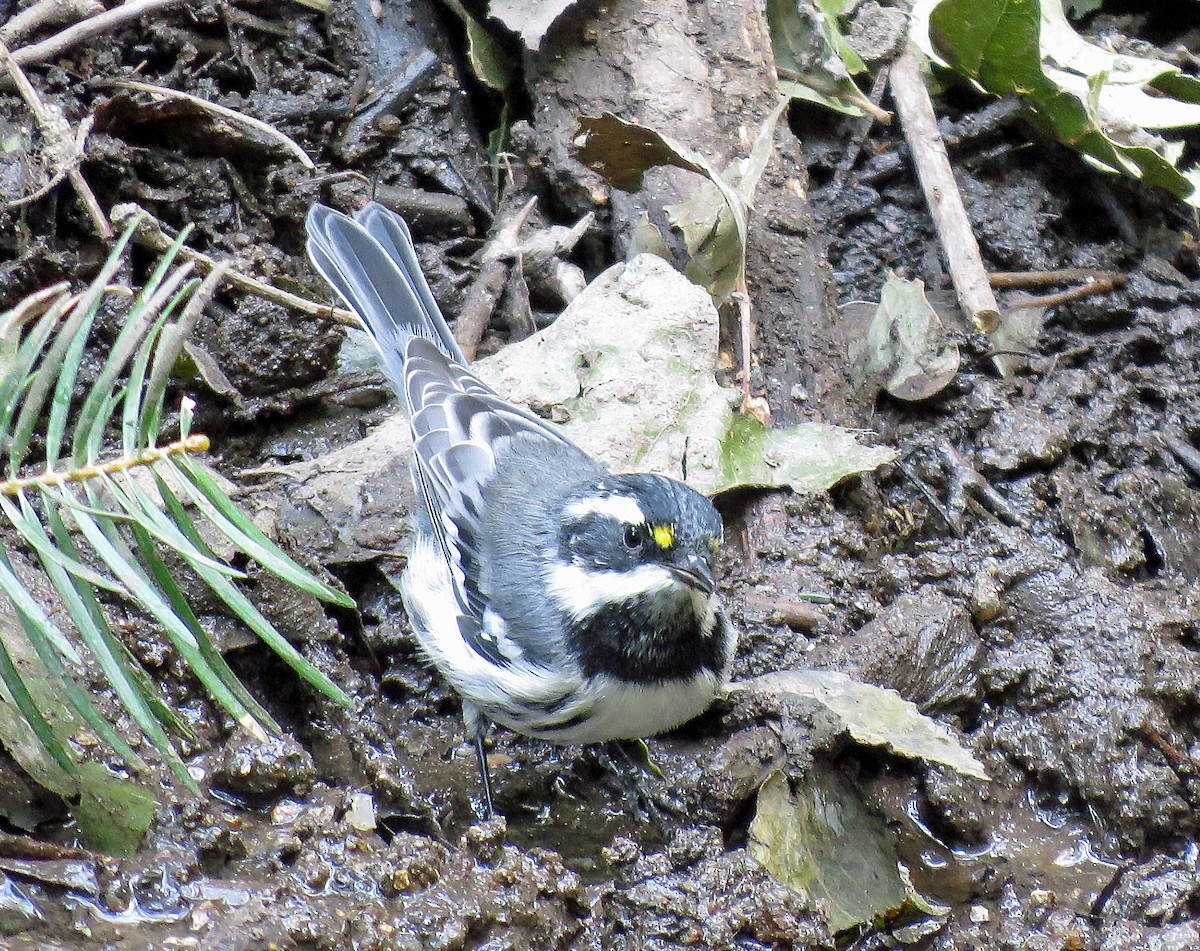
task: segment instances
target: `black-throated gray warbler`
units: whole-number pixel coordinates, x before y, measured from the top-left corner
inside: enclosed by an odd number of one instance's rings
[[[405,222],[381,206],[370,202],[353,218],[317,204],[307,219],[308,253],[319,272],[365,323],[381,354],[383,366],[408,415],[415,444],[412,469],[417,501],[415,539],[400,587],[422,652],[462,697],[464,720],[475,741],[489,815],[493,803],[483,741],[490,720],[520,733],[565,744],[647,737],[675,727],[706,709],[727,677],[736,641],[715,594],[712,564],[723,531],[720,518],[709,500],[680,482],[658,475],[612,475],[552,426],[500,397],[472,374],[422,275]]]

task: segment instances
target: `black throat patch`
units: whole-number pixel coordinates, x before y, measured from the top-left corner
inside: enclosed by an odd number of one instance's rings
[[[681,599],[677,610],[663,612],[661,602],[649,597],[639,597],[614,605],[608,605],[589,616],[566,626],[585,676],[604,674],[630,682],[649,685],[675,679],[691,678],[705,670],[718,675],[724,667],[728,638],[727,626],[722,612],[717,610],[710,630],[706,635],[690,598]]]

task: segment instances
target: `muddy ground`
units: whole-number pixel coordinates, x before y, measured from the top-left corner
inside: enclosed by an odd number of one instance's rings
[[[753,493],[720,500],[728,525],[723,588],[742,636],[735,676],[817,666],[895,688],[955,730],[995,778],[988,784],[844,744],[806,744],[803,724],[788,724],[782,750],[777,722],[731,703],[648,747],[680,809],[650,823],[598,755],[497,734],[493,754],[502,820],[478,823],[476,775],[452,693],[419,664],[391,581],[407,531],[385,511],[337,536],[293,488],[261,470],[313,460],[358,439],[393,411],[381,376],[335,325],[230,289],[218,295],[195,335],[225,378],[188,384],[223,471],[248,489],[247,503],[273,511],[281,536],[303,560],[331,571],[360,603],[360,615],[321,615],[262,578],[256,594],[310,656],[356,699],[352,712],[322,702],[225,618],[206,619],[226,635],[230,660],[289,733],[262,747],[231,729],[149,629],[130,618],[130,645],[201,735],[189,761],[213,795],[195,802],[165,783],[156,822],[136,856],[104,859],[79,850],[53,801],[30,804],[34,839],[6,841],[0,879],[0,948],[247,949],[833,947],[821,909],[768,877],[744,848],[756,785],[780,756],[834,770],[886,819],[915,884],[936,913],[843,936],[853,948],[1183,949],[1200,947],[1200,849],[1196,817],[1200,748],[1200,282],[1194,218],[1172,198],[1092,172],[1067,151],[1038,140],[1011,113],[958,140],[951,155],[989,269],[1105,268],[1129,275],[1123,289],[1055,306],[1013,377],[996,374],[986,339],[961,325],[962,371],[939,396],[915,405],[853,393],[836,346],[836,302],[876,299],[888,270],[947,287],[935,236],[898,133],[796,107],[781,132],[752,227],[750,280],[760,320],[755,384],[781,421],[815,418],[860,426],[900,452],[896,463],[816,497]],[[441,6],[336,2],[328,18],[296,4],[184,3],[29,69],[37,87],[73,120],[96,116],[82,169],[104,209],[133,200],[172,229],[194,223],[191,246],[277,283],[322,296],[301,249],[303,216],[314,199],[350,208],[372,190],[412,216],[430,278],[447,314],[457,313],[495,210],[485,137],[498,121],[498,99],[466,77],[460,27]],[[586,210],[599,218],[573,258],[591,277],[612,261],[638,208],[558,155],[558,113],[613,105],[592,87],[618,33],[655,27],[649,7],[618,2],[570,16],[541,57],[528,57],[512,146],[516,198],[539,197],[535,222],[571,224]],[[58,278],[86,282],[107,253],[66,185],[28,207],[0,214],[0,307]],[[312,172],[268,138],[112,87],[135,72],[144,80],[190,92],[269,122],[318,159]],[[1088,24],[1147,39],[1191,67],[1200,21],[1183,28],[1172,16],[1117,10]],[[682,4],[683,28],[716,47],[730,7]],[[937,104],[951,121],[978,114],[986,102],[953,88]],[[35,173],[32,157],[8,154],[5,200]],[[813,618],[782,617],[780,608],[807,593],[824,597]],[[24,107],[8,92],[0,98],[0,125],[26,126]],[[788,270],[814,249],[829,265]],[[136,250],[131,277],[143,276],[152,254]],[[734,136],[730,112],[717,113],[712,127]],[[504,344],[500,322],[483,349]]]

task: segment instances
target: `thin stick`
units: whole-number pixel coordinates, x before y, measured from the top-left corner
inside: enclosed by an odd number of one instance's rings
[[[263,298],[308,315],[331,320],[342,325],[363,329],[362,323],[351,311],[319,303],[279,289],[265,282],[231,269],[226,273],[229,283]],[[111,217],[113,224],[122,229],[137,216],[143,216],[134,235],[134,240],[139,244],[161,253],[167,250],[172,244],[161,223],[148,212],[131,202],[114,206]],[[213,258],[185,246],[180,249],[180,257],[193,261],[207,273],[218,265]]]
[[[1058,293],[1039,296],[1024,296],[1013,301],[1022,308],[1034,307],[1050,308],[1071,301],[1087,297],[1111,292],[1116,286],[1116,282],[1111,279],[1098,279]]]
[[[19,94],[34,117],[45,142],[45,153],[50,159],[49,165],[56,170],[42,188],[10,204],[19,205],[36,200],[48,193],[65,177],[69,179],[81,202],[91,218],[97,233],[106,241],[112,240],[114,234],[104,213],[79,168],[83,152],[83,143],[91,124],[91,119],[83,121],[76,134],[57,105],[44,102],[5,43],[0,40],[0,75],[7,73],[11,78]]]
[[[468,360],[474,359],[482,336],[489,322],[500,294],[505,285],[508,271],[507,259],[518,244],[519,232],[535,206],[536,199],[531,199],[508,220],[500,225],[495,235],[485,247],[481,256],[482,265],[468,292],[455,324],[455,337]]]
[[[210,447],[209,438],[203,435],[193,434],[184,439],[159,447],[145,449],[136,456],[118,459],[66,471],[50,471],[28,478],[3,480],[0,484],[0,493],[14,496],[31,487],[61,487],[68,483],[81,482],[103,475],[112,475],[138,467],[151,465],[173,456],[206,452]]]
[[[49,23],[73,22],[103,12],[105,8],[98,0],[38,0],[40,1],[14,15],[0,27],[0,41],[10,45],[15,43]]]
[[[179,90],[148,83],[124,80],[103,83],[104,86],[123,88],[188,102],[203,110],[241,124],[255,130],[279,143],[296,157],[305,168],[312,170],[317,167],[302,147],[286,135],[265,122],[232,109]]]
[[[944,144],[937,127],[937,119],[914,54],[909,48],[893,64],[890,77],[892,95],[931,215],[946,256],[960,306],[982,333],[992,333],[998,328],[1000,320],[999,305],[990,287],[977,243],[955,182]]]
[[[1050,286],[1060,284],[1086,281],[1109,280],[1117,287],[1126,284],[1127,276],[1120,272],[1098,270],[1079,268],[1068,268],[1055,270],[1027,272],[992,272],[987,276],[992,287],[1002,289]]]
[[[18,64],[25,66],[45,61],[62,54],[78,43],[90,37],[112,31],[141,16],[169,7],[182,5],[189,0],[127,0],[122,5],[79,22],[40,42],[26,46],[13,53],[13,57]]]

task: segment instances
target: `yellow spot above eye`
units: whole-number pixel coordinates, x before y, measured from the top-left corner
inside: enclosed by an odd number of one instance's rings
[[[675,538],[673,529],[670,525],[664,524],[652,526],[652,535],[656,544],[661,548],[665,550],[671,548],[674,543]]]

